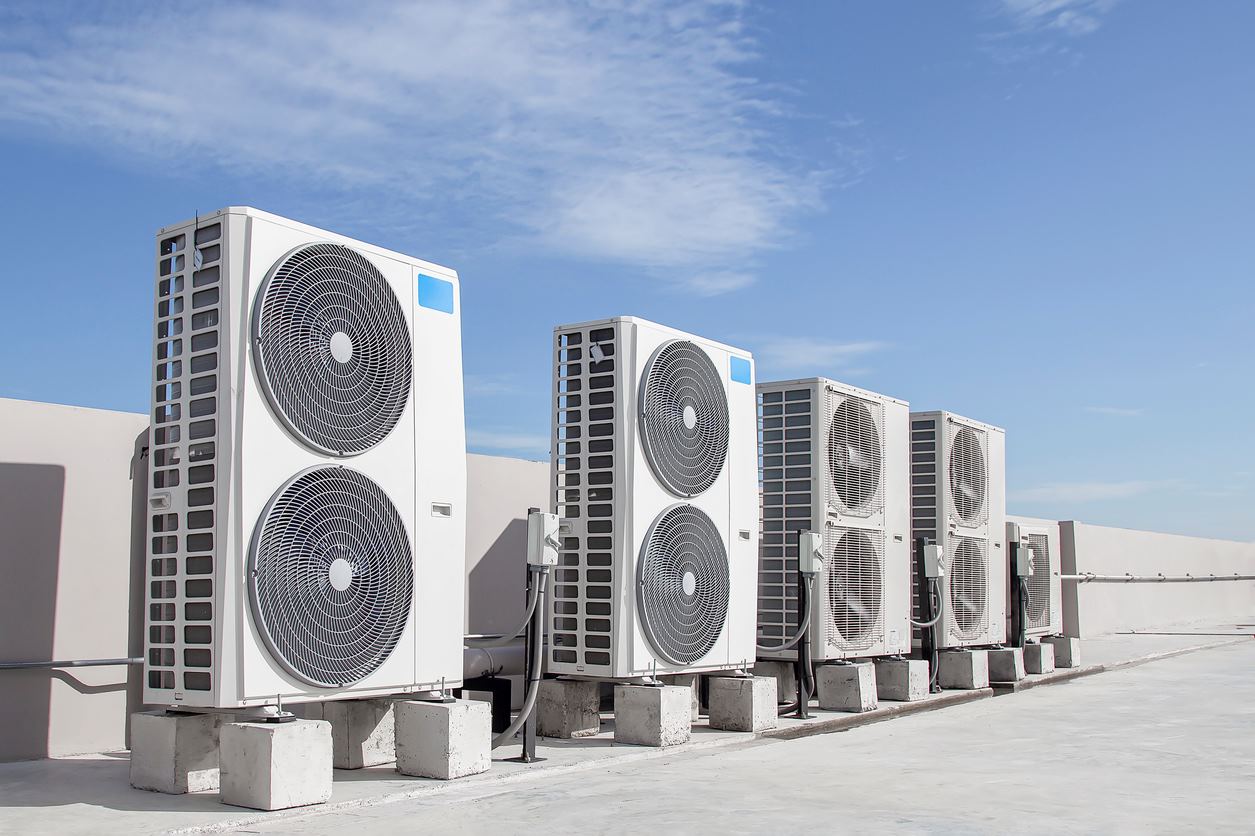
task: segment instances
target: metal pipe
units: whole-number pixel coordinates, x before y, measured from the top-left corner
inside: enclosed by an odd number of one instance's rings
[[[1122,575],[1101,575],[1093,573],[1081,573],[1077,574],[1059,574],[1061,581],[1080,583],[1176,583],[1199,582],[1240,581],[1255,581],[1255,575],[1241,575],[1236,573],[1232,575],[1217,575],[1197,576],[1189,574],[1174,576],[1166,576],[1161,573],[1156,575],[1133,575],[1129,573]]]
[[[463,660],[463,679],[472,679],[489,675],[504,677],[523,675],[525,666],[525,648],[523,639],[519,639],[514,643],[502,647],[486,648],[469,647],[464,649]]]
[[[53,661],[7,662],[0,663],[0,670],[37,669],[114,666],[133,665],[143,664],[143,657],[121,657],[123,658],[100,659],[89,659]]]

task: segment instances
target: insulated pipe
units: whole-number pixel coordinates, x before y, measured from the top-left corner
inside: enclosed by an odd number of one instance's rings
[[[88,659],[56,661],[4,662],[0,664],[0,670],[41,669],[79,667],[88,667],[138,665],[143,664],[143,657],[124,658],[100,659]]]
[[[1097,582],[1102,583],[1177,583],[1198,582],[1249,581],[1255,580],[1255,575],[1241,575],[1236,573],[1232,575],[1218,575],[1196,576],[1188,574],[1177,576],[1166,576],[1162,574],[1136,576],[1131,574],[1117,575],[1102,575],[1091,573],[1081,573],[1079,574],[1064,574],[1058,575],[1062,581],[1081,583]]]
[[[524,674],[525,664],[525,645],[521,638],[511,644],[494,648],[476,647],[468,647],[464,649],[463,660],[463,679],[471,679],[490,675],[504,677]]]

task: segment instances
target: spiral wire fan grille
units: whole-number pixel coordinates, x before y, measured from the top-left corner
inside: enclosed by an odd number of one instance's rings
[[[828,457],[829,473],[838,502],[845,513],[862,517],[870,516],[883,509],[883,405],[831,392],[829,398]]]
[[[827,548],[828,560],[826,568],[830,643],[843,650],[865,650],[880,641],[883,629],[883,536],[880,532],[846,528],[836,528],[828,530],[827,539],[832,545]]]
[[[1048,536],[1041,534],[1028,534],[1028,545],[1033,555],[1033,573],[1027,580],[1028,593],[1026,627],[1030,629],[1046,629],[1050,627],[1051,605],[1050,597],[1051,589],[1051,564],[1049,556]]]
[[[984,432],[967,426],[952,427],[948,465],[948,476],[952,511],[961,523],[971,526],[979,526],[987,521],[988,512],[986,500],[987,488],[987,439]]]
[[[647,458],[655,474],[667,489],[678,496],[689,497],[702,493],[712,485],[721,472],[728,453],[729,431],[728,405],[722,379],[706,352],[692,341],[676,340],[662,346],[650,360],[644,373],[640,398],[641,435]]]
[[[299,247],[280,262],[265,284],[253,320],[254,349],[263,386],[278,415],[291,431],[313,448],[334,455],[353,455],[369,449],[386,437],[402,415],[411,392],[412,350],[408,326],[402,307],[380,271],[361,254],[338,244],[322,243]]]
[[[393,652],[407,624],[413,596],[414,566],[408,535],[395,507],[378,485],[360,473],[344,467],[319,467],[303,472],[278,491],[259,523],[251,554],[250,598],[254,616],[276,661],[297,678],[320,687],[341,687],[353,684],[378,669]]]
[[[955,538],[953,557],[949,559],[948,579],[949,593],[949,617],[951,634],[957,639],[971,641],[979,638],[985,633],[987,606],[987,586],[986,545],[985,541],[965,537]]]
[[[653,525],[643,546],[638,575],[638,602],[643,630],[656,652],[670,663],[682,665],[692,664],[710,652],[722,632],[728,613],[730,589],[728,555],[718,529],[706,514],[691,505],[675,505],[663,513]]]

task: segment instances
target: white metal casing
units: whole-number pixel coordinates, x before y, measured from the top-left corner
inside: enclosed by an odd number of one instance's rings
[[[155,532],[149,546],[144,703],[158,705],[225,708],[365,696],[458,686],[461,682],[466,478],[458,277],[454,271],[247,207],[231,207],[158,231],[157,325],[217,310],[217,326],[199,331],[186,326],[177,358],[184,360],[181,375],[170,376],[170,341],[157,337],[154,344],[154,409],[149,461],[150,505],[168,504],[168,510],[150,509],[150,515],[171,514],[185,520],[188,508],[189,425],[210,416],[217,424],[206,440],[215,443],[212,479],[198,486],[214,489],[213,503],[211,597],[187,599],[187,531],[180,523],[174,552],[154,554]],[[367,475],[387,494],[403,520],[415,565],[414,601],[402,637],[385,662],[366,678],[346,688],[318,688],[297,680],[277,664],[260,638],[248,600],[246,568],[253,531],[272,496],[293,476],[316,465],[344,465]],[[412,391],[398,422],[378,444],[356,456],[341,458],[316,452],[293,436],[277,417],[262,390],[250,345],[250,320],[260,285],[278,261],[297,247],[316,242],[338,243],[358,252],[380,270],[404,311],[413,349]],[[192,419],[189,366],[202,352],[217,355],[216,408],[210,415]],[[420,274],[448,283],[452,291],[451,312],[418,305],[417,282]],[[210,667],[193,669],[185,664],[185,654],[194,648],[183,640],[188,625],[211,628]],[[217,306],[195,307],[198,278],[216,269],[219,280],[203,285],[221,292]],[[179,485],[162,487],[163,455],[172,449],[180,452]],[[207,620],[189,621],[189,603],[210,605]],[[176,443],[163,444],[162,428],[178,426],[182,432]],[[153,574],[170,557],[176,574]],[[170,404],[180,407],[181,417],[166,421]],[[165,384],[181,384],[172,401]],[[154,598],[160,587],[173,597]]]
[[[1059,522],[1016,518],[1006,523],[1007,543],[1011,543],[1013,525],[1017,527],[1021,542],[1031,549],[1033,560],[1033,574],[1025,579],[1029,589],[1028,613],[1025,635],[1030,638],[1061,635],[1063,630],[1062,611],[1061,550]],[[1015,582],[1014,572],[1009,572],[1007,596],[1010,603],[1010,584]],[[1007,629],[1010,637],[1011,614],[1008,606]]]
[[[1005,538],[1005,432],[1000,428],[943,411],[911,412],[912,541],[924,535],[943,547],[945,571],[940,580],[942,616],[939,633],[939,648],[964,647],[998,644],[1006,641],[1007,598],[1009,563]],[[976,434],[985,462],[985,497],[981,513],[973,520],[964,520],[957,512],[950,479],[951,455],[957,433],[965,428]],[[950,587],[960,584],[964,573],[956,571],[960,547],[966,539],[983,551],[985,611],[968,630],[957,625]],[[912,604],[916,620],[920,620],[917,593],[919,580],[912,566]]]
[[[811,628],[811,657],[818,661],[909,653],[911,640],[909,591],[911,566],[907,450],[909,406],[906,402],[825,378],[808,378],[758,384],[762,465],[762,523],[759,584],[759,644],[764,647],[788,641],[797,631],[797,530],[816,531],[824,537],[824,569],[815,579]],[[867,512],[845,508],[831,474],[830,434],[834,411],[847,399],[866,406],[876,423],[881,457],[879,497]],[[875,544],[880,560],[880,618],[868,635],[843,637],[832,605],[844,582],[854,586],[876,583],[874,577],[840,578],[833,552],[842,534],[859,531]],[[760,659],[795,659],[796,649],[758,652]]]
[[[619,317],[555,327],[552,347],[554,375],[552,483],[557,514],[572,524],[551,583],[549,673],[607,679],[629,679],[680,672],[725,670],[753,663],[756,586],[755,545],[757,541],[755,408],[751,353],[634,317]],[[690,665],[673,665],[654,651],[641,625],[637,601],[637,564],[651,526],[664,511],[678,504],[689,504],[703,511],[717,526],[729,559],[729,606],[723,630],[710,652]],[[658,349],[676,340],[692,341],[708,354],[724,383],[729,415],[728,457],[710,488],[693,497],[680,497],[667,490],[654,474],[641,441],[638,417],[640,388],[647,363]],[[589,395],[594,380],[613,394],[612,415],[593,420],[588,401],[568,401],[569,394]],[[734,381],[731,374],[733,357],[748,364],[748,382]],[[609,475],[610,482],[590,486],[588,477],[594,469]],[[596,362],[588,353],[591,345],[605,346],[605,358]],[[590,521],[609,528],[609,533],[589,533]],[[589,516],[592,505],[602,506],[607,517]],[[609,435],[601,437],[589,434],[597,422]],[[587,445],[598,440],[598,453]]]

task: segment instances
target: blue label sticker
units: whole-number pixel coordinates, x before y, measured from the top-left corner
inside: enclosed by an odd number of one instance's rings
[[[450,314],[454,313],[454,287],[451,282],[438,278],[422,274],[418,275],[418,304],[424,307]]]
[[[752,377],[751,362],[747,359],[735,356],[730,356],[730,376],[733,381],[745,384],[752,384]]]

